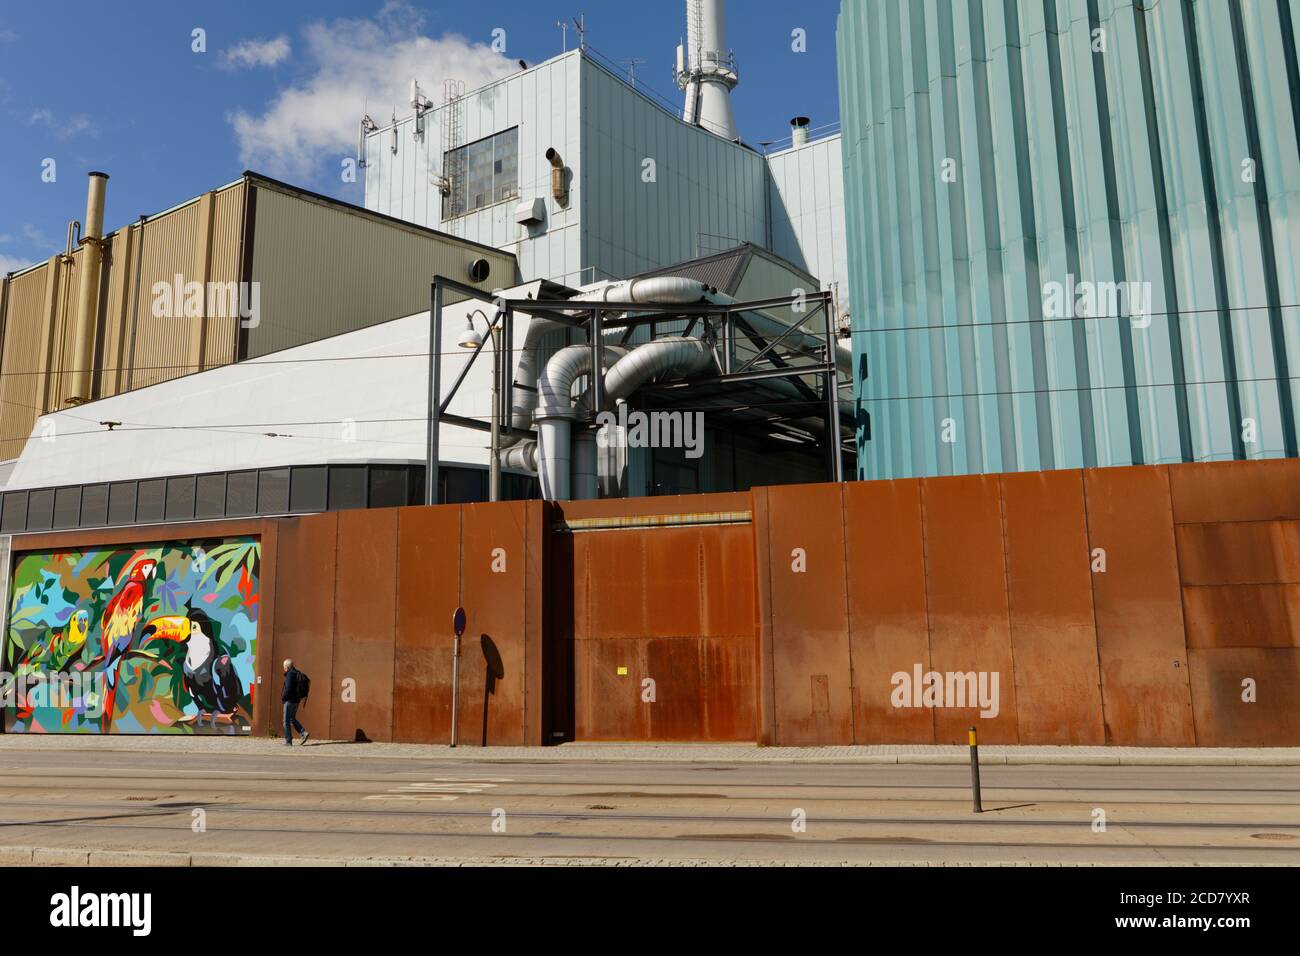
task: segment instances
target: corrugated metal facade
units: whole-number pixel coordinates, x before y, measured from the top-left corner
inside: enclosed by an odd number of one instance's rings
[[[583,182],[579,141],[580,103],[579,90],[580,54],[575,51],[466,94],[460,101],[461,146],[507,129],[519,127],[518,196],[443,222],[441,193],[433,180],[442,172],[444,107],[434,109],[417,120],[408,118],[365,138],[365,205],[368,209],[518,254],[521,274],[528,278],[552,278],[577,282],[583,265],[578,225]],[[550,195],[550,164],[545,158],[546,149],[555,147],[572,173],[568,206],[562,206]],[[545,198],[546,223],[529,230],[515,222],[514,213],[519,201]]]
[[[848,285],[848,257],[845,230],[843,161],[840,135],[834,135],[768,155],[770,206],[770,250],[803,268],[821,281],[823,288],[837,287],[839,312],[851,312]]]
[[[202,282],[239,280],[238,247],[245,186],[240,182],[106,235],[99,320],[96,325],[96,394],[104,396],[178,377],[201,368],[231,362],[236,354],[232,322],[206,319],[158,318],[153,315],[153,287],[156,282],[172,283],[176,274]],[[3,351],[0,364],[0,460],[18,456],[39,414],[63,407],[72,390],[71,361],[80,248],[68,258],[56,255],[43,265],[14,277],[5,319]],[[207,349],[200,353],[196,336],[206,330]]]
[[[1295,66],[1300,7],[1295,0],[958,0],[844,0],[838,32],[850,271],[856,294],[854,343],[871,371],[859,384],[860,409],[870,415],[870,442],[860,418],[859,475],[875,478],[1296,455],[1300,311],[1295,263],[1300,260],[1300,92]]]
[[[361,210],[351,210],[259,182],[256,189],[251,275],[260,293],[260,311],[256,325],[247,330],[247,357],[254,357],[429,309],[430,281],[439,274],[470,284],[469,263],[484,258],[491,264],[487,280],[476,284],[487,291],[514,285],[518,269],[510,254],[461,242],[401,224],[384,221]]]
[[[370,209],[515,252],[523,279],[545,278],[571,285],[634,274],[717,252],[748,242],[768,248],[769,179],[763,155],[688,125],[580,52],[573,51],[465,95],[461,101],[462,145],[517,126],[519,131],[519,196],[444,222],[442,198],[434,181],[443,171],[443,123],[447,108],[440,105],[417,120],[409,118],[370,134],[365,141],[366,176],[365,205]],[[550,146],[559,151],[568,169],[569,203],[562,208],[551,195],[551,168],[544,154]],[[517,204],[538,199],[545,201],[546,222],[522,227],[513,219]],[[805,229],[799,234],[808,248],[815,246]],[[837,182],[842,173],[823,164]]]
[[[582,262],[602,276],[622,277],[730,248],[744,242],[766,245],[766,169],[762,155],[684,123],[587,58],[581,60],[582,158],[586,172],[582,200]]]

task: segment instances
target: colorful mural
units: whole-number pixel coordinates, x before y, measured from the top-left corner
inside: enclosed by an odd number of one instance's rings
[[[260,545],[256,538],[240,537],[89,550],[15,554],[4,656],[3,690],[6,732],[67,733],[171,733],[238,734],[247,732],[251,721],[259,595]]]

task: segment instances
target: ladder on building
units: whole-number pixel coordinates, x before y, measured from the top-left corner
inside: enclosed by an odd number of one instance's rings
[[[465,196],[466,156],[462,149],[464,132],[463,101],[465,90],[465,82],[448,78],[444,83],[444,103],[441,121],[444,191],[444,218],[449,228],[454,227],[458,218],[465,213]]]

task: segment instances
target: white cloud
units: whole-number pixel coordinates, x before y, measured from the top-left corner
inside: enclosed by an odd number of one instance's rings
[[[486,43],[474,43],[454,33],[435,38],[422,34],[423,21],[409,4],[389,1],[374,19],[342,19],[311,24],[304,30],[305,54],[311,65],[311,75],[300,84],[281,90],[259,116],[240,111],[228,117],[239,140],[241,161],[248,168],[302,183],[327,169],[337,172],[339,157],[353,154],[359,122],[367,108],[378,121],[386,120],[392,107],[409,114],[409,83],[417,78],[437,102],[444,78],[461,79],[470,91],[517,69],[513,61],[492,51]]]
[[[0,254],[0,275],[10,272],[17,271],[32,265],[41,260],[29,260],[4,254]]]
[[[58,138],[65,139],[80,135],[92,135],[98,130],[86,114],[78,114],[64,118],[58,118],[51,110],[44,108],[33,110],[28,119],[28,125],[34,125],[41,124],[51,129]]]
[[[273,66],[287,59],[292,51],[288,38],[283,35],[269,40],[252,39],[243,41],[224,51],[223,62],[228,66],[234,68],[252,68]]]

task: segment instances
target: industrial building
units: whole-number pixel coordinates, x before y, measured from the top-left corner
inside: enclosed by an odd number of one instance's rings
[[[1192,4],[844,1],[839,33],[844,135],[810,136],[811,120],[795,117],[789,148],[762,153],[742,141],[728,100],[745,67],[726,47],[722,0],[688,0],[679,110],[634,87],[585,45],[474,91],[448,83],[438,104],[414,85],[411,117],[361,125],[364,210],[248,173],[236,184],[100,238],[104,175],[92,175],[86,225],[61,255],[4,282],[3,413],[15,417],[0,505],[0,550],[12,543],[4,667],[24,674],[64,674],[69,660],[146,678],[103,716],[35,704],[5,715],[8,731],[261,733],[273,723],[274,661],[292,656],[326,689],[353,680],[356,696],[325,693],[329,737],[440,743],[460,729],[481,745],[591,740],[714,740],[796,745],[959,742],[977,721],[987,743],[1246,746],[1300,742],[1295,542],[1300,519],[1296,461],[1211,461],[1294,455],[1294,422],[1286,426],[1294,327],[1294,163],[1275,63],[1295,63],[1293,38],[1253,7]],[[98,660],[79,621],[103,619],[109,597],[128,585],[150,600],[149,640],[201,638],[232,660],[240,691],[216,703],[172,680],[184,650]],[[898,706],[891,677],[918,669],[1001,676],[998,708]],[[1045,289],[1058,275],[1071,310],[1079,281],[1147,282],[1125,314],[1047,321]],[[1197,52],[1225,72],[1184,104],[1166,72]],[[632,415],[701,424],[700,441],[633,442]],[[186,310],[188,282],[260,290],[224,312]],[[1258,178],[1245,191],[1230,183],[1229,142],[1250,144]],[[1259,453],[1236,454],[1233,401],[1256,416]],[[465,658],[448,628],[457,607],[467,614]],[[1104,28],[1110,53],[1092,54],[1093,28]],[[1176,178],[1174,161],[1206,175]]]
[[[870,373],[859,375],[859,477],[879,478],[1296,456],[1300,352],[1300,90],[1296,74],[1299,14],[1293,2],[1078,0],[1045,3],[1038,0],[843,0],[837,34],[855,354]]]
[[[810,140],[806,118],[796,119],[789,148],[764,155],[739,140],[727,96],[738,80],[719,2],[689,3],[691,34],[678,56],[685,106],[680,117],[613,73],[585,46],[476,91],[448,90],[436,108],[412,85],[413,116],[364,134],[365,211],[247,172],[239,181],[101,238],[104,174],[93,174],[85,231],[73,223],[65,253],[5,280],[5,373],[9,463],[0,530],[17,531],[494,497],[598,497],[721,491],[838,476],[854,455],[851,356],[835,341],[847,303],[837,135]],[[536,393],[556,355],[596,336],[612,377],[656,354],[654,370],[605,407],[582,404],[569,448],[546,449]],[[628,412],[703,417],[697,448],[631,445],[590,464],[596,415]],[[457,340],[466,321],[487,327],[501,317],[494,299],[511,300],[519,318],[503,357],[510,374],[495,384],[495,349],[471,369]],[[639,323],[615,309],[602,316],[630,323],[623,331],[593,331],[594,313],[561,306],[593,301],[646,305],[656,320]],[[446,383],[466,384],[439,443],[428,405],[436,369]],[[428,362],[433,277],[467,285],[442,297],[447,335]],[[537,461],[578,462],[595,484],[570,480],[567,463],[549,480]],[[488,442],[493,388],[507,395],[497,417],[506,439]],[[142,453],[150,429],[169,430],[167,455]],[[690,390],[652,396],[666,378],[692,381]],[[566,382],[588,391],[588,368],[576,368]],[[546,300],[550,314],[530,314],[527,300]],[[850,437],[847,447],[823,440],[832,429]],[[693,355],[667,361],[667,350],[683,348]],[[245,296],[225,303],[212,287]]]
[[[816,289],[836,289],[841,314],[849,311],[839,133],[813,137],[808,118],[796,118],[788,145],[764,154],[738,136],[725,90],[734,85],[736,61],[727,48],[721,0],[692,1],[688,6],[688,40],[679,62],[687,103],[680,113],[631,83],[595,51],[582,47],[527,68],[480,89],[464,91],[452,83],[432,87],[437,103],[416,88],[412,97],[413,114],[378,127],[367,117],[360,133],[366,208],[512,252],[518,259],[522,276],[577,287],[604,279],[624,278],[749,243],[778,255],[817,280]],[[727,63],[728,81],[710,81],[717,63]],[[694,24],[717,24],[701,36]],[[701,84],[707,89],[699,99],[690,91]]]
[[[519,276],[513,255],[395,220],[246,171],[239,180],[105,234],[102,219],[106,174],[92,174],[86,221],[70,223],[68,247],[43,262],[0,278],[0,327],[3,331],[0,389],[0,462],[17,459],[40,416],[387,320],[428,307],[429,275],[440,272],[486,289],[514,284]],[[83,293],[86,257],[93,253],[96,258],[87,297]],[[202,293],[188,296],[187,284],[196,282]]]

